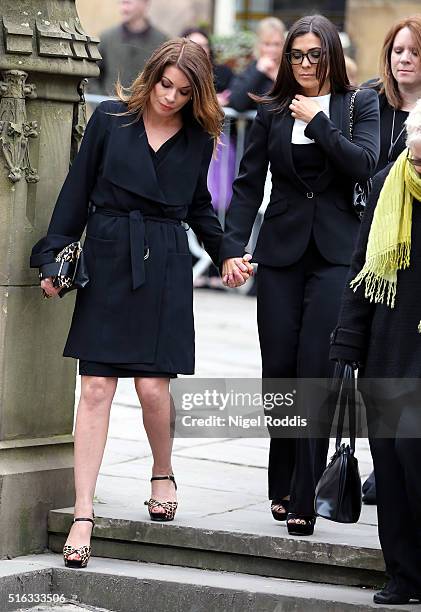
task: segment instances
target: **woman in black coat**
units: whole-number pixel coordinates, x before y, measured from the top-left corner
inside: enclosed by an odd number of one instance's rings
[[[390,162],[395,161],[405,147],[405,122],[409,113],[415,106],[416,101],[421,97],[421,18],[418,14],[400,20],[392,26],[386,35],[381,54],[380,69],[381,79],[368,82],[378,90],[380,114],[380,153],[376,173],[385,168]],[[376,499],[374,475],[374,471],[363,485],[364,499],[365,503],[375,503]]]
[[[358,92],[355,100],[353,142],[349,140],[350,99],[351,95],[341,43],[335,26],[323,17],[318,15],[299,19],[289,31],[279,72],[274,88],[260,106],[250,132],[250,137],[233,190],[234,194],[226,219],[225,235],[221,252],[224,282],[231,287],[243,283],[240,270],[236,268],[244,252],[254,220],[262,199],[268,164],[272,173],[272,191],[253,257],[258,264],[258,325],[264,378],[326,378],[332,373],[328,357],[330,333],[336,321],[340,301],[360,222],[352,208],[353,182],[366,180],[373,172],[377,161],[379,145],[379,118],[376,92],[369,89]],[[296,439],[271,438],[269,462],[269,497],[272,501],[272,514],[276,520],[286,520],[289,505],[287,525],[290,533],[309,535],[314,529],[314,493],[316,484],[325,466],[329,439]],[[317,416],[318,401],[299,407],[307,415]]]
[[[194,340],[191,259],[183,220],[196,232],[213,260],[217,263],[222,231],[213,209],[207,186],[208,165],[221,130],[223,115],[216,99],[211,65],[205,52],[197,45],[186,39],[177,39],[163,44],[152,56],[126,96],[121,87],[116,88],[120,100],[101,103],[91,117],[80,149],[59,196],[46,236],[34,246],[30,265],[47,271],[41,285],[50,296],[57,293],[48,274],[48,266],[64,246],[80,239],[86,225],[85,254],[90,277],[89,285],[78,291],[73,319],[63,355],[80,359],[81,389],[75,432],[76,517],[91,517],[95,485],[106,440],[110,407],[119,377],[132,377],[143,409],[143,419],[153,453],[152,494],[147,507],[153,520],[173,520],[177,504],[171,461],[171,429],[169,379],[179,373],[192,374],[194,370]],[[70,532],[64,552],[66,563],[85,565],[90,556],[88,524],[76,523]]]
[[[404,150],[394,165],[390,164],[376,175],[361,228],[342,302],[338,325],[332,335],[331,358],[358,364],[358,383],[367,409],[370,443],[376,475],[378,522],[379,535],[389,580],[385,588],[374,597],[376,603],[391,604],[407,604],[411,598],[421,598],[421,483],[419,472],[421,461],[421,414],[420,410],[421,372],[421,100],[407,118],[408,152]],[[402,226],[402,219],[408,219],[406,234],[401,228],[398,240],[392,238]],[[403,266],[393,264],[395,252],[402,253]],[[390,212],[387,204],[396,198],[396,213]],[[387,271],[379,274],[378,269]]]

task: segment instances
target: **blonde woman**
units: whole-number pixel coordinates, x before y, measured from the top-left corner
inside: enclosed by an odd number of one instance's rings
[[[421,600],[421,481],[419,475],[421,460],[421,415],[420,411],[421,371],[421,99],[409,113],[406,123],[408,148],[403,150],[394,164],[390,164],[376,175],[361,228],[342,302],[338,325],[332,335],[331,358],[358,364],[359,384],[367,408],[370,442],[376,476],[379,535],[389,579],[385,588],[373,597],[378,604],[408,604],[411,598]]]
[[[247,68],[233,80],[230,87],[231,93],[229,100],[229,106],[240,112],[256,108],[256,102],[251,99],[248,94],[266,94],[272,89],[280,66],[286,32],[285,27],[282,21],[274,17],[269,17],[259,22],[256,33],[257,37],[255,49],[255,60],[251,62]]]

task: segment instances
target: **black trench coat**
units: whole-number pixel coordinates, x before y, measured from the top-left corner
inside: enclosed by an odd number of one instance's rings
[[[143,122],[109,114],[127,111],[124,103],[109,101],[99,105],[89,121],[81,147],[62,188],[46,235],[33,248],[30,265],[35,268],[54,261],[55,254],[69,243],[80,239],[86,226],[84,249],[90,278],[89,284],[78,292],[71,326],[63,356],[111,364],[145,364],[150,371],[189,374],[194,373],[194,328],[192,304],[192,262],[183,220],[195,231],[216,265],[223,231],[211,203],[211,197],[207,188],[207,174],[213,148],[213,140],[195,121],[188,121],[160,167],[155,170]]]

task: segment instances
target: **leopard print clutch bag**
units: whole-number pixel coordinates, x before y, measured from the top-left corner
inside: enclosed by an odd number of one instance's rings
[[[80,241],[69,244],[63,248],[57,255],[54,263],[45,265],[40,268],[40,278],[53,277],[53,286],[61,290],[58,296],[62,297],[69,291],[85,287],[89,281],[89,277],[88,272],[83,254],[83,250]]]

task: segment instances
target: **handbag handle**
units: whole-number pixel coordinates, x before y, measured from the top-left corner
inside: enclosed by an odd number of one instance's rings
[[[355,389],[355,372],[352,364],[348,362],[336,363],[334,376],[338,382],[335,392],[335,408],[339,400],[339,409],[336,442],[336,451],[338,452],[341,446],[343,433],[343,429],[346,409],[348,407],[350,441],[350,451],[353,455],[355,451],[356,433],[356,413],[355,402],[356,398]]]
[[[356,89],[352,94],[350,99],[349,116],[349,134],[350,140],[352,143],[353,138],[354,116],[355,99],[357,94],[360,89]]]

